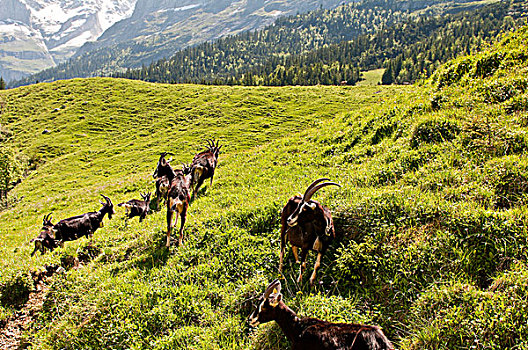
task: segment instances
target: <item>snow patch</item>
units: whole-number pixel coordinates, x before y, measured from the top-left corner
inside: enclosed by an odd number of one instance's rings
[[[57,53],[75,49],[83,45],[84,43],[93,38],[93,34],[89,31],[86,31],[74,37],[70,40],[50,50],[51,53]]]
[[[191,9],[196,8],[201,6],[201,4],[190,4],[192,5],[188,5],[181,7],[168,9],[164,9],[156,12],[178,12],[185,11]]]

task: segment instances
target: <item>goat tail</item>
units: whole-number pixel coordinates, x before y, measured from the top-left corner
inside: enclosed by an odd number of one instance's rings
[[[366,344],[368,349],[379,350],[395,350],[392,344],[379,327],[374,326],[369,329],[364,329],[360,334]]]
[[[125,205],[126,203],[127,202],[123,202],[116,205],[120,207],[121,207]]]

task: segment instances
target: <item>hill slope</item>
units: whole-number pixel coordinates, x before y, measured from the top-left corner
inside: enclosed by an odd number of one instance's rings
[[[11,312],[5,296],[16,288],[23,289],[27,269],[55,261],[69,268],[70,255],[81,259],[81,266],[54,277],[39,318],[25,336],[37,348],[234,348],[277,349],[288,348],[284,337],[274,324],[263,325],[251,333],[244,322],[251,309],[251,298],[278,274],[278,214],[288,197],[303,190],[315,177],[327,176],[343,185],[342,189],[323,189],[316,198],[333,209],[339,239],[326,254],[315,291],[294,282],[298,270],[289,252],[284,277],[285,301],[301,314],[337,320],[380,324],[400,349],[522,348],[527,346],[528,236],[526,136],[528,105],[528,28],[523,28],[486,52],[451,61],[434,75],[428,86],[352,88],[342,87],[247,88],[162,85],[107,79],[72,80],[3,91],[2,124],[13,131],[13,144],[40,164],[11,194],[21,199],[15,208],[0,213],[0,230],[8,245],[2,247],[2,300],[5,316]],[[28,239],[37,234],[41,217],[52,210],[56,219],[97,208],[96,199],[101,192],[118,202],[153,186],[150,175],[160,150],[174,151],[176,164],[190,159],[204,138],[215,136],[225,145],[215,183],[193,202],[184,247],[163,248],[164,212],[154,213],[144,223],[125,226],[119,215],[95,233],[93,245],[83,238],[54,253],[29,259]]]

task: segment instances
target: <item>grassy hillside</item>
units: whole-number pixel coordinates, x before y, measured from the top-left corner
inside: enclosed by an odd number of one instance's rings
[[[301,314],[334,320],[380,324],[400,349],[527,349],[528,237],[526,195],[528,180],[527,146],[528,28],[524,28],[485,53],[459,59],[441,68],[426,86],[388,87],[311,87],[259,88],[162,85],[107,79],[77,80],[43,84],[1,92],[1,124],[13,131],[13,142],[38,168],[10,193],[18,199],[16,206],[0,213],[2,318],[8,317],[17,307],[11,296],[30,287],[26,272],[51,262],[62,263],[69,271],[54,277],[39,317],[25,337],[37,349],[119,348],[282,349],[289,345],[273,322],[250,332],[245,320],[251,309],[252,299],[272,279],[278,276],[279,212],[289,196],[303,191],[314,178],[327,176],[344,187],[324,189],[315,197],[333,210],[339,239],[325,256],[316,288],[296,284],[297,267],[289,250],[283,283],[286,302]],[[209,136],[219,138],[224,146],[215,182],[192,203],[184,247],[164,249],[165,212],[152,213],[140,226],[135,220],[125,228],[121,212],[95,233],[93,244],[84,238],[50,254],[30,258],[29,239],[37,235],[42,216],[52,210],[55,220],[98,208],[97,197],[102,193],[111,197],[115,204],[153,188],[151,175],[160,151],[175,152],[174,164],[189,161]],[[72,269],[69,256],[78,257],[83,263]]]

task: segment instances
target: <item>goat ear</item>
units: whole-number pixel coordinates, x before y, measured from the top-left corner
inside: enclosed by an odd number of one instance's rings
[[[274,290],[274,293],[270,295],[268,301],[271,307],[276,307],[282,299],[282,294],[278,292],[276,294]]]
[[[307,202],[306,204],[311,210],[315,210],[316,208],[316,203],[312,202]]]

